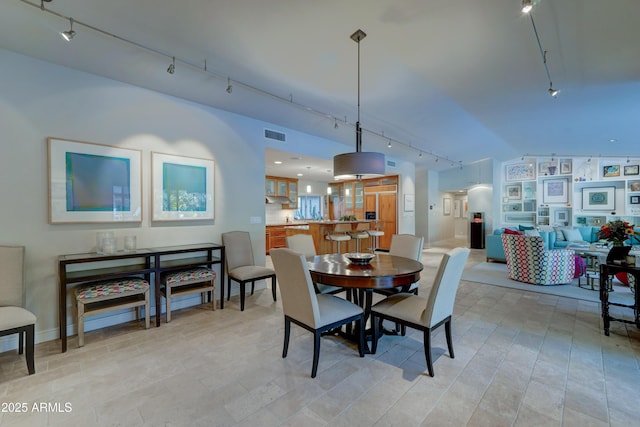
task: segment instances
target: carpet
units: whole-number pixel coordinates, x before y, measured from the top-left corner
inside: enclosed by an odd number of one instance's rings
[[[573,283],[562,285],[544,286],[528,284],[512,280],[508,278],[507,268],[506,264],[484,262],[465,270],[462,280],[473,282],[516,289],[565,297],[595,302],[600,302],[598,289],[592,290],[578,287],[578,280],[574,279]],[[614,291],[610,293],[609,301],[630,304],[633,304],[633,295],[628,287],[614,280]],[[586,286],[586,279],[582,278],[582,286]]]

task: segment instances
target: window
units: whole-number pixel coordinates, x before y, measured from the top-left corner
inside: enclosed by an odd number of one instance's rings
[[[295,219],[305,219],[322,220],[322,200],[321,196],[315,195],[304,195],[298,197],[298,209],[295,214]]]

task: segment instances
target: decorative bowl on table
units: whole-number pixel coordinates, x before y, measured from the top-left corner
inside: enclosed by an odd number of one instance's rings
[[[366,265],[370,263],[373,258],[375,258],[375,254],[367,253],[347,253],[343,255],[353,264],[362,265]]]

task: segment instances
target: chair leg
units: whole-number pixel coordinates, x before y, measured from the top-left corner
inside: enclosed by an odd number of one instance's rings
[[[274,303],[276,300],[277,302],[276,291],[276,277],[274,276],[273,275],[271,279],[272,289],[272,295]]]
[[[359,337],[358,342],[358,346],[359,356],[363,358],[365,353],[364,349],[365,343],[365,339],[364,314],[360,319],[356,321],[356,324],[359,330],[358,335]]]
[[[373,336],[372,337],[371,354],[376,354],[377,349],[378,337],[381,326],[382,321],[381,317],[379,321],[380,323],[379,325],[378,320],[373,313],[371,313],[370,317],[373,330],[372,332]]]
[[[240,282],[240,293],[241,307],[241,311],[244,311],[245,301],[245,295],[246,283],[244,282]]]
[[[445,322],[445,330],[446,338],[448,349],[450,356],[453,360],[454,356],[455,358],[454,353],[452,341],[451,326],[451,319],[449,319],[449,320]]]
[[[35,373],[34,356],[34,341],[35,337],[34,331],[35,325],[32,324],[26,327],[26,359],[29,376]],[[19,334],[22,336],[22,333]]]
[[[24,350],[24,336],[25,334],[21,331],[18,335],[19,339],[18,350],[18,354],[23,354]]]
[[[231,278],[228,275],[227,297],[227,301],[231,300],[230,299],[231,291]]]
[[[312,369],[311,378],[315,378],[317,373],[318,364],[319,358],[320,344],[321,334],[318,330],[314,331],[314,347],[313,362]]]
[[[282,358],[286,358],[288,352],[288,348],[290,335],[290,320],[286,318],[285,318],[284,339],[283,349]]]
[[[255,281],[252,281],[251,284],[251,295],[253,295],[255,290]]]
[[[433,365],[432,364],[431,345],[430,341],[431,333],[430,329],[424,329],[424,349],[426,361],[428,372],[431,377],[434,377]]]

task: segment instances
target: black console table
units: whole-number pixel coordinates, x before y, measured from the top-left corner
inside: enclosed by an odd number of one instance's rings
[[[210,243],[204,243],[144,249],[139,249],[129,252],[120,251],[113,254],[101,254],[93,253],[62,255],[58,258],[59,292],[59,332],[62,343],[62,352],[67,352],[67,286],[88,282],[119,278],[135,275],[143,275],[148,282],[153,284],[155,292],[156,326],[160,326],[161,312],[160,276],[162,272],[172,271],[201,266],[212,266],[220,263],[220,276],[218,282],[220,290],[220,308],[224,309],[225,257],[225,245]],[[151,274],[155,275],[153,280],[151,280]]]
[[[600,297],[603,321],[604,325],[604,334],[609,337],[610,321],[616,321],[633,324],[640,329],[640,290],[637,288],[640,283],[640,267],[636,267],[632,265],[624,264],[605,263],[600,265]],[[609,286],[606,284],[609,277],[620,272],[631,274],[634,278],[636,286],[633,305],[609,302]],[[609,313],[609,305],[633,309],[634,313],[634,320],[621,319],[612,317]]]

